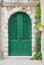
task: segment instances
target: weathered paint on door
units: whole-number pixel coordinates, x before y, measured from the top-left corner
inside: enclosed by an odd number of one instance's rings
[[[9,53],[8,51],[10,57],[11,56],[31,56],[32,54],[32,26],[30,17],[25,13],[23,12],[18,12],[16,13],[15,13],[12,15],[11,16],[9,19],[8,26],[8,41],[9,39],[8,44],[9,42],[8,46],[9,50],[8,49]]]

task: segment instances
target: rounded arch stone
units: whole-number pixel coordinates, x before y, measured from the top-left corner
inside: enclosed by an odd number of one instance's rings
[[[23,11],[16,11],[18,12],[14,12],[13,15],[12,13],[8,20],[14,15],[20,13],[26,14],[30,19],[31,19],[31,18],[28,13],[27,13]],[[9,22],[8,21],[8,23],[9,23]]]
[[[32,20],[33,18],[33,14],[30,14],[31,11],[29,10],[26,11],[21,8],[23,7],[18,7],[17,9],[17,7],[9,11],[9,14],[8,19],[9,19],[11,15],[17,12],[23,12],[28,14],[26,15],[29,15]],[[27,13],[27,11],[28,11],[28,12]]]

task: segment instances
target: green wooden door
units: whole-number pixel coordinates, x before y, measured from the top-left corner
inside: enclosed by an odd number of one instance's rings
[[[8,25],[8,34],[9,46],[8,45],[9,51],[9,55],[12,56],[31,56],[32,54],[32,26],[30,17],[25,13],[21,12],[18,12],[14,14],[10,17]]]

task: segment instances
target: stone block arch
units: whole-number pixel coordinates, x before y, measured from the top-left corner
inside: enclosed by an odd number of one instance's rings
[[[22,7],[17,7],[13,8],[13,6],[11,10],[9,6],[9,10],[8,11],[7,7],[6,7],[2,8],[2,14],[3,12],[4,14],[3,15],[5,16],[5,20],[3,16],[2,18],[2,21],[4,21],[4,24],[7,28],[7,29],[4,28],[3,30],[6,30],[4,35],[6,37],[3,37],[4,39],[3,38],[4,42],[2,40],[2,45],[5,41],[5,46],[3,45],[4,50],[3,48],[4,52],[3,50],[4,55],[3,53],[4,57],[8,58],[6,57],[11,57],[9,56],[8,55],[8,33],[7,35],[8,32],[8,21],[11,15],[14,13],[19,11],[20,12],[26,12],[30,17],[32,21],[32,29],[32,33],[36,33],[34,32],[34,28],[33,27],[35,26],[34,23],[35,19],[34,21],[34,12],[31,13],[31,12],[28,7],[28,9],[26,8],[28,10],[23,10]],[[32,57],[33,55],[33,47],[35,43],[35,34],[32,34]],[[31,58],[29,57],[22,57],[25,58]],[[3,10],[4,9],[4,12]],[[6,33],[6,31],[7,31],[7,32]]]

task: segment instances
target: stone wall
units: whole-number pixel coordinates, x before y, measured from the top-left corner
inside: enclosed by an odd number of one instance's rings
[[[1,38],[1,4],[0,6],[0,40]],[[1,39],[0,41],[0,57],[1,55]]]
[[[37,0],[0,0],[1,3],[1,1],[6,2],[23,2],[34,1],[39,1]]]
[[[2,37],[1,32],[1,4],[0,6],[0,58],[2,55],[2,49],[1,38]]]

